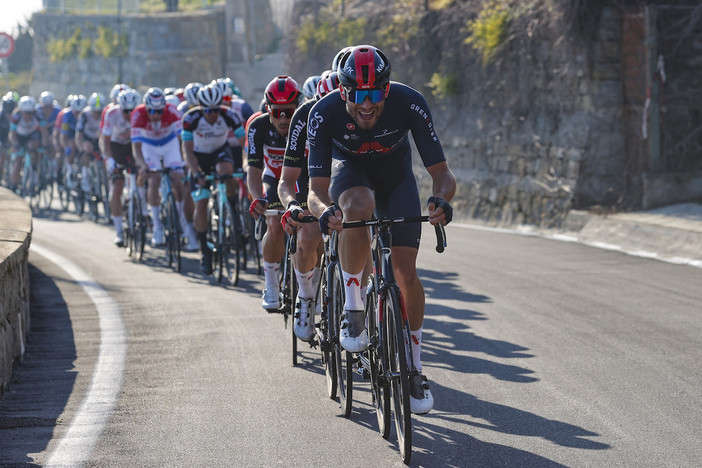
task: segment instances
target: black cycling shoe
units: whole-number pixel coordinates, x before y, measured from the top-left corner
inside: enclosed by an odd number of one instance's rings
[[[203,273],[208,275],[212,274],[213,270],[212,265],[212,251],[208,251],[202,254],[201,257],[200,266]]]

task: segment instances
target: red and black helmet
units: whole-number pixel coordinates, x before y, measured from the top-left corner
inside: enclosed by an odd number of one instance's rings
[[[350,51],[345,53],[341,59],[337,72],[341,85],[348,88],[361,89],[371,89],[375,88],[380,89],[384,88],[390,82],[391,67],[387,58],[381,50],[373,46],[367,45],[354,46]]]
[[[265,93],[264,92],[267,105],[275,105],[298,104],[301,96],[300,88],[297,82],[292,77],[284,75],[280,75],[275,78],[266,86]]]

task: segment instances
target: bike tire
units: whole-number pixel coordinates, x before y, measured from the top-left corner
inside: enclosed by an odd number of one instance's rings
[[[107,175],[105,166],[103,161],[101,160],[96,161],[97,167],[98,185],[100,196],[100,201],[103,209],[104,219],[107,224],[111,223],[110,197],[109,182]]]
[[[386,336],[382,328],[377,307],[377,295],[374,285],[374,275],[371,275],[368,280],[366,299],[366,310],[368,318],[368,330],[370,341],[368,352],[368,360],[370,364],[370,375],[372,403],[375,408],[379,432],[383,438],[388,439],[391,432],[391,419],[390,390],[388,376],[388,362],[385,352],[385,348],[382,344]]]
[[[404,463],[408,464],[411,458],[412,446],[412,436],[409,387],[408,353],[410,349],[409,335],[402,317],[401,303],[398,292],[395,288],[387,288],[383,302],[383,316],[385,320],[385,330],[387,334],[385,339],[386,349],[389,365],[389,370],[393,376],[391,380],[392,405],[399,450]]]
[[[59,198],[59,203],[61,210],[65,212],[68,210],[70,202],[70,191],[66,175],[65,165],[61,164],[59,168],[60,173],[57,177],[57,194]]]
[[[336,399],[337,393],[336,360],[332,343],[331,333],[332,327],[330,317],[330,289],[328,285],[331,267],[327,266],[325,260],[318,298],[321,304],[321,308],[320,325],[318,331],[320,346],[322,363],[324,367],[327,385],[327,391],[329,398]]]
[[[220,276],[222,272],[221,258],[219,240],[219,216],[216,203],[212,198],[208,203],[208,213],[207,217],[208,221],[208,245],[212,252],[212,275],[215,280],[220,281]]]
[[[136,189],[132,195],[134,220],[134,253],[135,255],[134,259],[138,262],[142,262],[143,259],[144,249],[146,242],[147,220],[143,213],[142,201]]]
[[[228,275],[230,284],[234,286],[238,286],[240,274],[242,267],[242,251],[240,222],[238,218],[238,214],[229,202],[225,202],[225,223],[224,225],[229,273]]]
[[[180,273],[181,267],[180,232],[177,209],[174,194],[169,192],[162,207],[161,212],[162,222],[166,244],[166,254],[169,267]]]
[[[287,259],[287,272],[288,280],[286,285],[287,289],[286,295],[292,315],[294,324],[295,317],[298,311],[296,307],[297,305],[296,300],[298,293],[299,286],[298,284],[296,275],[294,271],[292,258],[289,253],[286,255]],[[294,331],[294,325],[291,327],[292,333],[292,365],[295,366],[298,364],[298,339]]]
[[[53,164],[45,157],[41,161],[42,167],[42,180],[41,199],[40,206],[46,209],[50,209],[54,198],[54,185],[55,180],[53,168]]]
[[[342,272],[339,264],[335,264],[333,269],[332,280],[332,304],[331,308],[334,319],[334,345],[335,363],[337,374],[337,386],[341,408],[341,414],[346,418],[350,417],[352,409],[353,383],[353,371],[352,367],[353,355],[341,347],[340,342],[340,326],[344,305],[344,288]]]

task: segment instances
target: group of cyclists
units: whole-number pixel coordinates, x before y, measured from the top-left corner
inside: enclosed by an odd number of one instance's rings
[[[342,222],[380,217],[418,216],[423,211],[412,166],[409,132],[432,180],[432,195],[426,204],[431,224],[448,223],[452,217],[451,201],[456,189],[455,179],[448,166],[425,99],[416,89],[391,80],[391,65],[381,49],[366,45],[344,47],[333,58],[330,69],[306,79],[301,86],[289,75],[278,75],[269,82],[257,112],[241,98],[236,85],[227,77],[214,80],[208,84],[190,83],[182,88],[149,88],[143,95],[124,84],[114,85],[108,100],[99,93],[69,96],[61,107],[49,91],[41,93],[38,103],[31,96],[4,95],[0,115],[0,170],[21,147],[36,155],[42,147],[56,155],[57,167],[73,168],[74,158],[102,157],[112,180],[110,208],[115,230],[115,244],[123,247],[122,216],[123,169],[139,170],[141,195],[149,206],[152,227],[151,242],[154,247],[164,244],[163,229],[159,221],[159,171],[162,166],[172,168],[171,177],[186,250],[200,250],[203,273],[212,273],[212,253],[207,242],[208,174],[228,175],[244,171],[252,217],[265,219],[266,229],[261,244],[265,285],[262,294],[262,307],[271,312],[280,309],[279,270],[285,247],[285,234],[297,229],[297,250],[292,260],[299,287],[294,316],[294,332],[301,341],[312,341],[315,335],[315,316],[320,312],[317,300],[324,235],[339,231],[339,256],[343,273],[345,301],[340,330],[340,345],[349,352],[363,352],[369,345],[364,314],[365,286],[369,268],[370,239],[368,229],[343,229]],[[417,367],[410,380],[411,412],[424,415],[433,408],[433,397],[421,365],[424,292],[415,267],[421,232],[420,223],[392,226],[394,272],[409,315],[413,361]],[[232,204],[238,189],[237,180],[229,178],[226,192]],[[301,223],[302,216],[315,215],[319,223]],[[10,189],[18,182],[18,168],[10,179]]]

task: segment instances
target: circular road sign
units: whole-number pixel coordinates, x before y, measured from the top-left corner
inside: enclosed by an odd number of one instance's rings
[[[15,43],[13,38],[8,34],[4,32],[0,32],[0,58],[7,58],[11,56],[14,51],[15,47]]]

